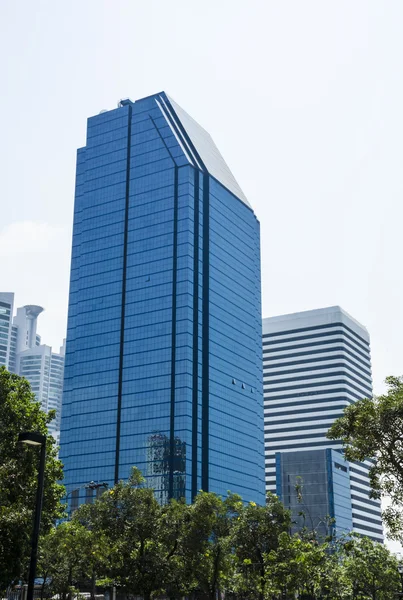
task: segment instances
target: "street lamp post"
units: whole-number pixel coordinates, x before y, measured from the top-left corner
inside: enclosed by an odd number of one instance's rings
[[[44,479],[46,456],[46,436],[36,432],[27,432],[25,433],[20,433],[18,439],[19,442],[33,446],[41,446],[38,476],[38,484],[37,489],[33,531],[31,549],[30,567],[29,572],[27,596],[27,600],[33,600],[34,592],[34,586],[36,571],[38,542],[41,516],[44,483]]]
[[[403,562],[401,561],[399,561],[398,566],[398,571],[400,576],[401,582],[401,594],[403,597]]]

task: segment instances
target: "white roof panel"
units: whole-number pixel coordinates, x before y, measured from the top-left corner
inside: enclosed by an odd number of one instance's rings
[[[252,208],[243,192],[211,137],[209,133],[204,129],[185,111],[170,97],[167,97],[181,123],[209,173],[231,192],[250,208]]]

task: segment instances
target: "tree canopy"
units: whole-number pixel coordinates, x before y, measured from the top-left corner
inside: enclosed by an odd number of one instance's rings
[[[400,585],[400,580],[397,560],[383,544],[375,543],[368,538],[360,536],[356,534],[352,534],[342,542],[342,551],[344,555],[344,566],[345,572],[351,584],[354,597],[365,598],[369,598],[375,600],[391,600],[396,597],[396,590],[398,590]]]
[[[382,395],[360,400],[345,408],[343,416],[335,421],[327,434],[330,439],[342,441],[346,458],[351,461],[363,461],[370,458],[373,463],[369,472],[374,497],[385,497],[390,499],[390,506],[384,510],[383,515],[384,521],[388,528],[390,537],[398,540],[403,541],[403,515],[402,511],[403,501],[403,377],[388,377],[386,381],[387,387],[387,393]]]
[[[23,378],[9,373],[5,368],[1,366],[0,371],[0,549],[0,591],[5,589],[7,585],[19,578],[27,568],[30,551],[30,541],[32,532],[33,512],[35,506],[39,457],[37,448],[18,443],[18,434],[22,432],[37,432],[47,435],[47,425],[54,417],[53,412],[46,414],[41,408],[30,388],[29,383]],[[43,533],[49,531],[56,519],[62,515],[63,509],[60,501],[64,493],[64,487],[56,483],[63,478],[61,463],[57,459],[57,450],[53,436],[47,436],[47,456],[45,470],[45,481],[41,527]]]
[[[291,526],[290,512],[286,510],[275,494],[268,493],[266,505],[262,507],[252,502],[242,507],[237,518],[234,522],[231,537],[232,544],[234,548],[235,562],[237,574],[236,583],[236,590],[244,595],[248,595],[250,588],[256,590],[261,600],[266,597],[272,587],[272,574],[267,567],[267,557],[269,553],[273,552],[275,556],[280,543],[281,534],[287,534]]]
[[[229,494],[225,500],[212,493],[200,492],[191,506],[174,500],[163,507],[156,502],[152,491],[146,487],[138,470],[134,469],[129,481],[119,483],[90,505],[82,505],[75,511],[71,520],[42,537],[40,565],[42,577],[49,579],[49,596],[57,595],[63,600],[74,590],[90,591],[94,598],[97,586],[103,589],[115,586],[120,595],[141,596],[147,600],[163,595],[172,599],[186,596],[203,600],[224,596],[238,600],[381,600],[392,600],[399,589],[399,577],[396,560],[383,545],[351,534],[341,539],[330,539],[323,543],[304,533],[289,534],[290,516],[276,496],[269,494],[266,506],[243,502],[238,495]]]

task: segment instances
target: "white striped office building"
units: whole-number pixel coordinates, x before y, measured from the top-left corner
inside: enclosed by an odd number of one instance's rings
[[[367,330],[343,310],[339,306],[263,319],[263,367],[265,422],[265,457],[266,489],[276,493],[276,453],[331,448],[341,450],[341,444],[326,439],[326,434],[333,421],[342,414],[344,407],[364,397],[372,397],[372,384],[369,336]],[[349,464],[353,530],[378,541],[383,541],[380,502],[369,497],[370,490],[368,474],[369,462]]]

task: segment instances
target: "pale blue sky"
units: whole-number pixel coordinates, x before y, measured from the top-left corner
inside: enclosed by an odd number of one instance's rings
[[[45,342],[57,347],[65,334],[76,148],[85,144],[86,117],[115,107],[121,97],[139,98],[164,89],[210,132],[261,221],[262,244],[263,316],[268,316],[338,304],[367,326],[371,335],[375,391],[380,392],[385,375],[403,373],[401,342],[403,338],[402,293],[403,93],[403,3],[399,0],[241,0],[141,0],[59,0],[0,0],[1,147],[0,154],[2,217],[0,226],[1,290],[17,292],[17,304],[38,303],[46,307],[39,326]]]

